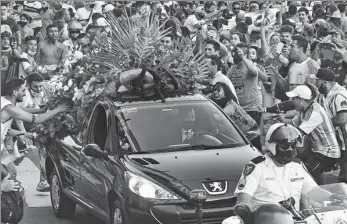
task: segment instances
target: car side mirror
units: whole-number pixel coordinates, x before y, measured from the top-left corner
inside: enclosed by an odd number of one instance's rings
[[[104,159],[108,160],[108,154],[106,152],[102,151],[100,147],[96,144],[88,144],[82,149],[82,153],[83,153],[87,156],[95,158]]]

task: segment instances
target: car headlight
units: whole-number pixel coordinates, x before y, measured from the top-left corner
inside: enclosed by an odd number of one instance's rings
[[[134,193],[142,197],[151,199],[166,200],[178,200],[178,197],[169,192],[156,184],[142,177],[129,172],[125,172],[125,175],[129,189]]]

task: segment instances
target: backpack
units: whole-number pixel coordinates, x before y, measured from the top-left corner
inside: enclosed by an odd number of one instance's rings
[[[3,192],[1,192],[1,221],[2,223],[6,223],[17,224],[22,220],[24,212],[24,207],[23,194],[24,192],[22,187],[19,191]],[[1,180],[7,176],[8,172],[6,166],[2,165],[1,172]]]

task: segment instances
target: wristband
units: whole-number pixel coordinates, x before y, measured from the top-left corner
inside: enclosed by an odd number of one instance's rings
[[[25,132],[21,133],[15,136],[16,137],[22,136],[23,135],[24,137],[25,133],[23,133]]]

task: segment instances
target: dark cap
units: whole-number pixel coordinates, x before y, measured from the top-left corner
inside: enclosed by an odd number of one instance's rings
[[[25,42],[30,42],[28,41],[34,40],[38,41],[36,37],[34,36],[28,36],[25,38]]]
[[[331,34],[339,34],[343,40],[345,36],[343,31],[340,29],[336,28],[332,30],[328,33]]]
[[[335,81],[335,74],[331,69],[325,68],[320,68],[317,73],[316,75],[311,74],[309,77],[314,79],[318,79],[326,81]]]
[[[1,38],[7,37],[11,37],[11,33],[7,31],[5,31],[1,33]]]

